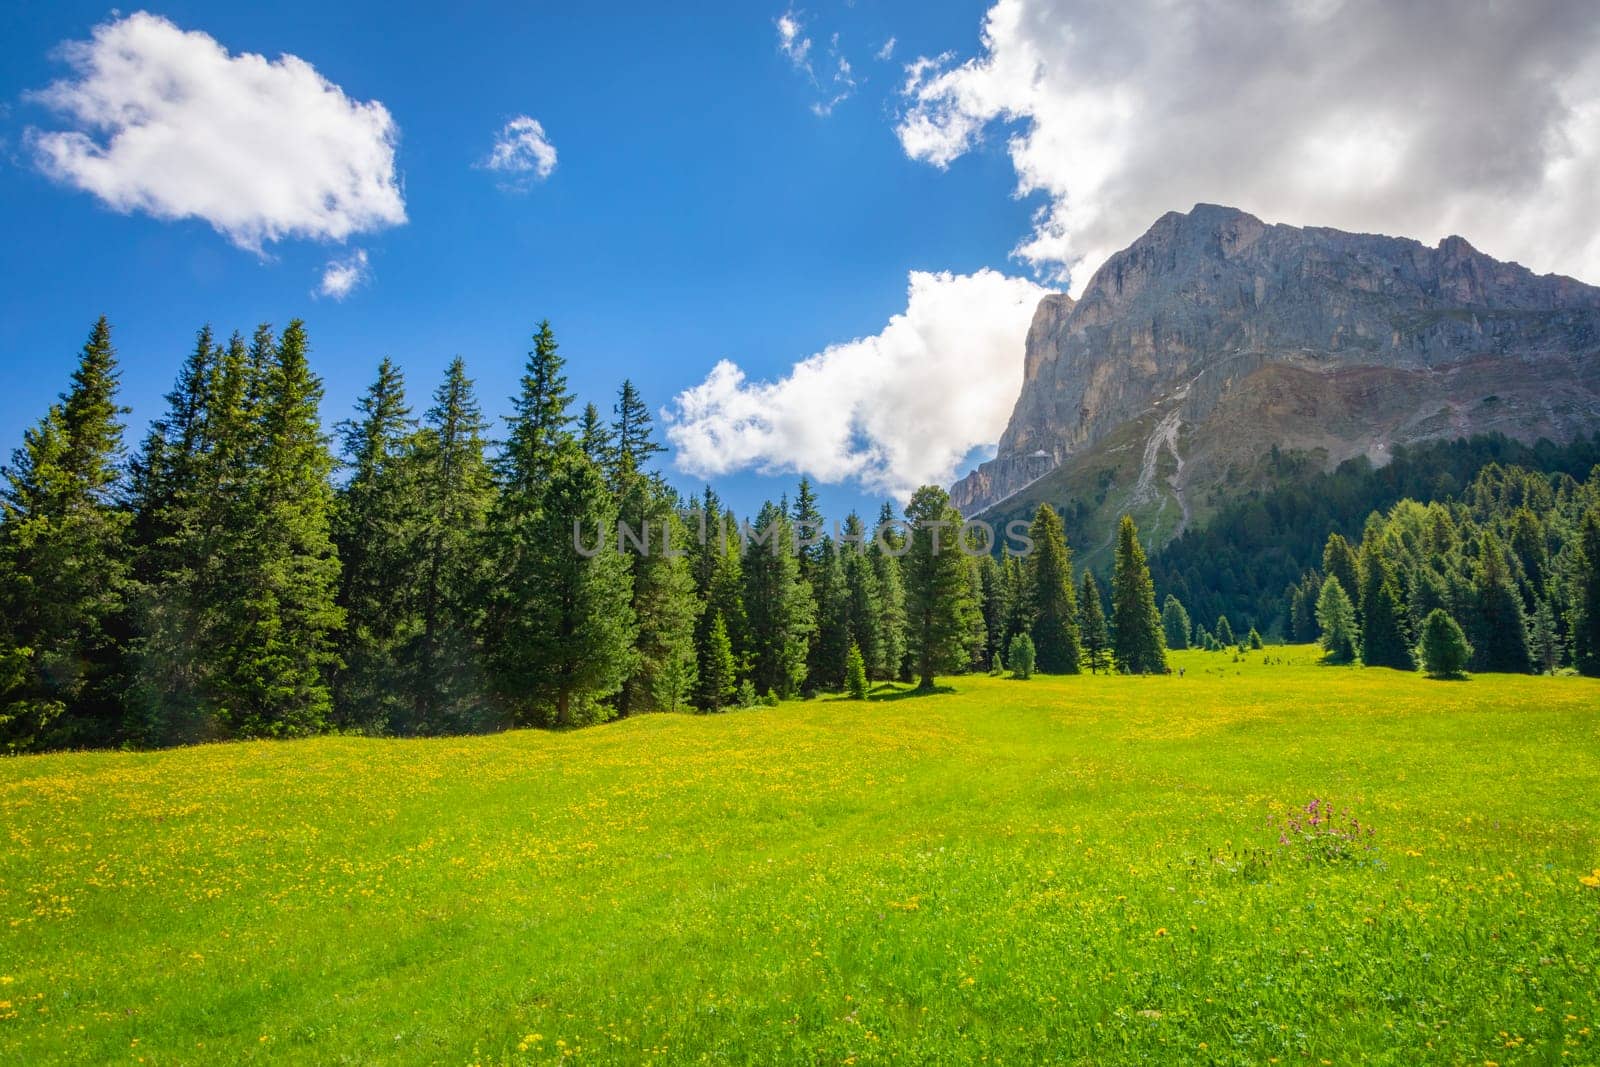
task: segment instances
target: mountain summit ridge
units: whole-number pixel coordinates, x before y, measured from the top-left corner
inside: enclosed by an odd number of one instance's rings
[[[1201,461],[1215,449],[1213,418],[1223,412],[1253,445],[1319,450],[1329,465],[1363,452],[1377,459],[1396,444],[1490,431],[1521,439],[1567,439],[1600,425],[1600,287],[1493,259],[1456,235],[1431,247],[1413,239],[1265,222],[1237,208],[1201,203],[1186,213],[1169,212],[1096,271],[1079,299],[1052,295],[1042,299],[1027,337],[1023,387],[994,457],[954,484],[951,499],[968,515],[991,508],[1142,418],[1161,434],[1143,441],[1149,460],[1130,493],[1152,499],[1174,494],[1187,522],[1183,491],[1197,479],[1227,472]],[[1361,393],[1375,389],[1369,416],[1363,416]],[[1176,470],[1152,479],[1161,458]]]

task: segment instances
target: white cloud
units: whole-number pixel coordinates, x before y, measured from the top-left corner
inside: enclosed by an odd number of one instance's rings
[[[834,65],[832,77],[825,90],[825,98],[812,104],[812,112],[822,118],[831,114],[834,108],[852,95],[856,88],[852,66],[839,49],[839,35],[836,33],[831,36],[828,54]]]
[[[802,18],[791,8],[775,20],[779,41],[779,50],[792,64],[796,69],[801,70],[810,75],[812,71],[810,61],[811,39],[804,34],[804,26]]]
[[[525,114],[508,121],[497,134],[491,153],[478,164],[481,168],[512,175],[513,185],[520,188],[534,180],[543,180],[553,172],[557,163],[557,150],[548,138],[540,122]]]
[[[321,296],[341,301],[356,288],[370,280],[371,276],[368,253],[363,249],[356,249],[349,256],[332,260],[325,266],[318,291]]]
[[[854,481],[873,491],[906,495],[920,484],[949,482],[971,449],[998,441],[1021,386],[1023,345],[1033,312],[1045,290],[1031,282],[985,269],[971,275],[913,272],[908,277],[908,305],[876,335],[830,346],[802,361],[778,381],[749,381],[737,364],[721,360],[702,383],[679,394],[665,414],[666,435],[675,447],[677,468],[703,478],[751,468],[767,473],[804,472],[825,483]]]
[[[890,36],[884,43],[876,54],[876,58],[881,61],[887,61],[892,58],[897,41],[896,36]]]
[[[161,219],[201,218],[239,246],[259,252],[265,243],[293,237],[338,240],[406,222],[405,206],[395,171],[396,126],[382,103],[354,101],[298,56],[232,55],[209,34],[182,30],[165,18],[141,12],[96,27],[90,41],[66,43],[59,52],[75,74],[31,95],[74,121],[75,129],[27,132],[37,165],[52,178],[90,192],[116,211],[142,211]]]
[[[977,145],[992,122],[1008,124],[1008,149],[1022,195],[1042,193],[1044,204],[1014,254],[1058,278],[1080,263],[1091,270],[1165,212],[1203,201],[1235,205],[1272,220],[1411,235],[1428,241],[1459,232],[1489,253],[1600,282],[1600,106],[1600,23],[1589,0],[1389,2],[1385,0],[1306,0],[1269,6],[1246,0],[1179,5],[1163,0],[1088,5],[1072,0],[998,0],[984,19],[981,56],[953,66],[949,55],[910,64],[897,133],[907,154],[943,168]],[[1081,288],[1089,270],[1075,270],[1072,279]]]

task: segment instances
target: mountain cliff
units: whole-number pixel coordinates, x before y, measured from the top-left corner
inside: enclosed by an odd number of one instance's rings
[[[1363,453],[1379,463],[1395,445],[1495,431],[1520,440],[1566,440],[1600,426],[1600,288],[1495,260],[1454,236],[1431,248],[1408,239],[1266,223],[1238,209],[1199,204],[1187,214],[1169,213],[1097,271],[1078,301],[1054,295],[1041,302],[1027,339],[1024,385],[995,457],[952,486],[952,499],[966,514],[1016,515],[1044,500],[1080,511],[1131,509],[1164,540],[1250,480],[1274,449],[1306,453],[1325,468]]]

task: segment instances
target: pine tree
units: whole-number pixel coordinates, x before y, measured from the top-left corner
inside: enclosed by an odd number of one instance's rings
[[[1302,576],[1292,609],[1293,640],[1300,643],[1313,643],[1321,636],[1316,619],[1316,606],[1322,583],[1320,577],[1313,571],[1308,571]]]
[[[868,683],[863,656],[859,646],[852,641],[847,655],[846,666],[846,690],[849,697],[854,700],[866,700],[868,692]]]
[[[421,490],[420,571],[417,607],[422,626],[404,656],[415,697],[408,729],[421,733],[459,733],[485,725],[487,711],[479,632],[478,590],[482,586],[484,535],[493,495],[492,478],[485,455],[485,424],[462,358],[454,358],[427,414],[416,450],[417,481]]]
[[[496,471],[506,496],[514,502],[528,500],[548,476],[564,443],[569,440],[572,420],[569,410],[573,397],[567,391],[564,359],[547,320],[540,323],[521,381],[521,392],[513,400],[514,414],[507,420],[511,431],[496,465]]]
[[[1114,659],[1117,668],[1124,673],[1164,673],[1166,668],[1165,648],[1160,617],[1155,605],[1154,592],[1143,548],[1139,542],[1137,529],[1131,517],[1124,515],[1120,523],[1116,548],[1112,594],[1113,611]]]
[[[797,494],[789,514],[798,553],[800,576],[809,583],[814,583],[824,560],[823,547],[821,541],[823,518],[817,503],[814,487],[807,476],[802,476],[797,488]]]
[[[781,507],[768,502],[762,508],[753,529],[754,537],[742,559],[745,620],[751,660],[751,679],[759,693],[781,698],[794,695],[805,676],[810,636],[815,632],[815,605],[809,585],[801,578],[790,523]]]
[[[608,472],[615,470],[616,460],[614,442],[611,431],[602,418],[594,403],[587,403],[579,422],[578,438],[581,449],[589,460]]]
[[[1001,564],[991,555],[985,554],[978,560],[982,615],[984,627],[983,654],[982,664],[990,670],[1002,655],[1006,636],[1005,631],[1012,610],[1011,593]]]
[[[1079,599],[1080,619],[1080,631],[1085,661],[1094,674],[1112,667],[1112,645],[1103,608],[1101,593],[1091,571],[1084,569]]]
[[[1600,678],[1600,506],[1586,512],[1581,523],[1573,552],[1570,606],[1568,612],[1569,628],[1572,635],[1574,663],[1580,674]]]
[[[1220,615],[1217,621],[1213,632],[1218,643],[1225,647],[1233,647],[1238,643],[1229,621],[1225,615]]]
[[[698,647],[698,668],[694,702],[702,710],[710,712],[720,711],[733,700],[736,690],[736,666],[725,620],[720,612],[712,611],[706,639]]]
[[[1189,648],[1189,638],[1192,628],[1190,617],[1181,602],[1174,596],[1169,594],[1164,601],[1162,613],[1163,631],[1168,649],[1183,650]]]
[[[637,656],[616,701],[619,716],[646,711],[671,709],[685,700],[697,657],[694,641],[695,624],[701,612],[687,550],[692,538],[676,511],[676,500],[665,483],[632,467],[632,460],[624,459],[618,473],[621,479],[620,520],[642,538],[638,545],[626,542],[624,555],[629,575],[630,601],[637,628]],[[652,455],[647,440],[635,437],[631,444],[637,456]]]
[[[1492,532],[1485,532],[1479,542],[1477,563],[1474,569],[1474,612],[1472,641],[1474,669],[1483,672],[1531,672],[1532,666],[1521,599],[1513,584],[1500,542]]]
[[[1043,673],[1074,674],[1080,671],[1081,648],[1070,550],[1066,544],[1060,517],[1049,504],[1041,504],[1029,528],[1034,549],[1027,559],[1026,578],[1032,618],[1031,633],[1037,654],[1037,669]]]
[[[848,631],[851,638],[859,647],[869,676],[884,677],[884,644],[882,631],[884,610],[877,572],[868,548],[862,540],[845,540],[840,544],[847,598]],[[866,533],[858,515],[853,512],[847,517],[844,530],[847,538],[865,539]]]
[[[1317,616],[1321,635],[1321,643],[1330,661],[1338,663],[1354,663],[1359,655],[1358,640],[1358,628],[1352,603],[1336,576],[1330,575],[1324,583],[1317,605]]]
[[[1347,540],[1339,533],[1330,533],[1324,549],[1322,564],[1322,572],[1329,577],[1336,578],[1347,597],[1358,596],[1361,587],[1357,557]]]
[[[0,693],[0,743],[13,750],[62,743],[89,745],[113,743],[123,735],[121,690],[129,576],[124,540],[130,519],[118,505],[123,475],[123,409],[117,401],[118,371],[109,325],[102,316],[91,330],[68,389],[24,439],[4,474],[6,486],[0,498],[0,659],[9,678]]]
[[[912,529],[904,570],[908,647],[920,689],[932,689],[936,672],[958,670],[967,662],[973,615],[979,610],[971,597],[967,560],[957,541],[962,519],[941,488],[926,485],[915,492],[904,513]]]
[[[1364,541],[1360,562],[1363,579],[1360,616],[1362,661],[1369,666],[1411,671],[1415,666],[1411,645],[1405,633],[1405,612],[1401,605],[1399,591],[1388,561],[1374,543]]]
[[[422,628],[418,610],[423,515],[415,452],[414,423],[405,399],[403,374],[387,357],[379,365],[377,378],[357,404],[359,419],[342,422],[338,427],[350,476],[337,500],[333,535],[341,565],[338,601],[346,622],[338,643],[342,665],[334,676],[334,721],[345,729],[371,733],[408,732],[419,680],[403,673],[402,652]]]
[[[812,653],[810,683],[816,689],[832,691],[842,689],[846,681],[847,660],[852,647],[860,648],[852,637],[850,624],[851,606],[844,564],[830,538],[825,545],[824,560],[817,571],[814,585],[817,609],[817,631]]]
[[[487,653],[495,690],[514,721],[564,727],[604,720],[609,714],[600,702],[618,691],[634,669],[637,628],[631,604],[627,560],[603,535],[616,530],[617,508],[600,470],[584,456],[576,441],[567,436],[554,446],[554,456],[535,456],[544,473],[537,499],[513,532],[519,549],[506,558],[510,566],[496,575],[495,615],[501,622]],[[603,539],[596,550],[590,531],[600,531]]]
[[[1441,609],[1434,609],[1424,622],[1418,651],[1425,671],[1431,676],[1438,678],[1458,678],[1463,676],[1472,653],[1461,628],[1450,615]]]

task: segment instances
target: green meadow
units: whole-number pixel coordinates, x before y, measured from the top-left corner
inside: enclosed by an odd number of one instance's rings
[[[56,754],[0,760],[0,1059],[13,1063],[880,1063],[1600,1063],[1600,772],[1600,681],[1489,675],[1450,684],[1384,670],[1319,667],[1310,648],[1249,654],[1176,653],[1184,677],[952,678],[934,695],[882,692],[868,703],[826,699],[712,716],[651,715],[584,731],[423,740],[320,739],[135,753]]]

